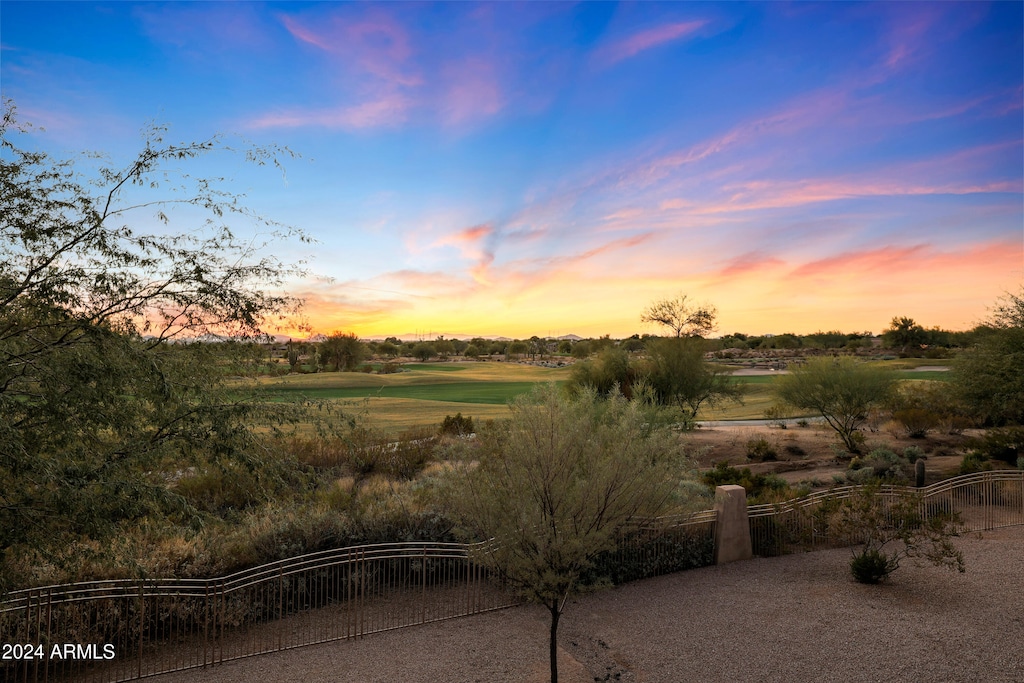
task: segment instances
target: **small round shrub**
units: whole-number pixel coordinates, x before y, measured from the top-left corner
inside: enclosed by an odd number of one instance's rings
[[[754,461],[774,461],[778,459],[778,453],[774,444],[764,437],[758,437],[747,442],[747,458]]]
[[[903,456],[909,463],[913,464],[917,462],[917,460],[925,458],[923,450],[917,446],[908,446],[903,451]]]
[[[856,581],[866,584],[878,584],[884,579],[896,568],[893,561],[883,553],[875,549],[865,549],[853,557],[850,564],[851,574]]]

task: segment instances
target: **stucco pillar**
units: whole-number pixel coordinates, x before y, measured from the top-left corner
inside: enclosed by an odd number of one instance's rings
[[[719,564],[752,558],[752,549],[745,490],[741,485],[725,485],[716,487],[715,502],[715,509],[717,513],[714,556],[715,564]]]

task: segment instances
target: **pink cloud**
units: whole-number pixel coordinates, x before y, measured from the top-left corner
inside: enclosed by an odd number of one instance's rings
[[[288,128],[306,126],[313,126],[354,130],[376,127],[394,126],[404,122],[412,105],[412,99],[400,93],[392,93],[377,99],[358,104],[330,109],[304,110],[291,110],[278,113],[265,114],[248,122],[248,127],[260,129],[271,128]]]
[[[493,253],[481,245],[480,242],[494,233],[494,228],[487,224],[480,224],[443,237],[434,242],[433,246],[443,246],[448,245],[457,247],[463,257],[477,261],[477,265],[471,271],[475,280],[480,281],[487,268],[494,259]]]
[[[450,66],[444,70],[444,86],[439,107],[443,120],[450,125],[458,124],[494,115],[503,109],[506,103],[493,62],[477,57]]]
[[[716,279],[727,280],[757,274],[767,270],[772,270],[784,265],[784,261],[775,257],[765,255],[761,252],[748,252],[731,259],[713,275]]]
[[[812,261],[796,268],[788,274],[788,279],[806,279],[824,275],[831,275],[840,272],[855,271],[861,273],[869,273],[890,272],[898,266],[927,254],[931,246],[922,244],[909,247],[896,247],[888,246],[875,249],[856,251]]]
[[[422,84],[422,79],[416,72],[414,67],[407,66],[413,52],[408,34],[403,26],[386,14],[377,12],[358,20],[336,17],[313,28],[293,17],[282,14],[280,19],[285,28],[297,39],[338,57],[343,68],[352,68],[392,84],[403,86],[414,86]]]
[[[596,53],[597,58],[600,63],[607,66],[632,57],[644,51],[689,35],[706,25],[708,21],[698,20],[699,21],[680,22],[663,25],[635,33],[625,38],[606,45]]]

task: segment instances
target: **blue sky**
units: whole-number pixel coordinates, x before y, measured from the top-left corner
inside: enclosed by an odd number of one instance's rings
[[[682,292],[719,306],[721,332],[882,331],[894,315],[909,315],[928,327],[969,328],[1001,293],[1024,281],[1024,15],[1022,3],[436,3],[64,3],[0,2],[0,81],[24,120],[45,127],[31,142],[58,155],[92,148],[126,160],[139,146],[139,130],[150,120],[169,124],[176,139],[202,139],[219,132],[290,147],[302,156],[287,163],[287,177],[220,156],[203,161],[202,172],[227,177],[260,213],[307,230],[320,244],[277,246],[285,259],[308,258],[316,275],[290,284],[316,331],[348,330],[364,336],[418,332],[517,336],[654,332],[638,319],[647,302]]]

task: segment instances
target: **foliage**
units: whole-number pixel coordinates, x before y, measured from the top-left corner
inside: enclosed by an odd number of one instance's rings
[[[74,542],[110,536],[122,522],[166,514],[185,519],[194,513],[185,499],[167,489],[167,476],[190,465],[232,461],[240,471],[256,472],[270,453],[256,429],[295,418],[285,405],[238,399],[238,384],[266,359],[258,347],[240,343],[169,343],[203,335],[258,336],[268,317],[286,313],[295,302],[271,293],[292,270],[259,253],[261,240],[236,236],[227,223],[228,217],[262,224],[282,235],[293,234],[251,213],[215,179],[194,178],[186,173],[189,162],[214,152],[235,151],[220,139],[181,144],[164,142],[165,129],[149,129],[141,153],[121,168],[102,165],[94,180],[84,181],[74,162],[19,148],[13,105],[6,101],[0,136],[0,530],[0,546],[6,563],[22,553],[40,553],[50,562],[74,561]],[[131,226],[153,218],[169,223],[177,206],[192,217],[205,212],[207,221],[149,233]],[[282,149],[254,148],[239,151],[252,162],[276,164]]]
[[[628,398],[632,397],[634,384],[640,379],[640,370],[627,352],[617,347],[609,346],[601,351],[595,359],[573,364],[566,387],[569,392],[575,395],[590,389],[601,395],[607,395],[614,391],[618,391]]]
[[[960,353],[955,362],[953,375],[954,387],[964,403],[974,409],[977,418],[987,425],[1024,424],[1024,358],[1024,287],[1019,294],[1009,293],[997,304],[989,332],[979,338],[976,344]]]
[[[883,344],[888,348],[899,348],[904,355],[910,347],[919,346],[924,343],[927,337],[924,328],[918,324],[911,318],[905,317],[893,317],[888,330],[882,334]]]
[[[737,468],[729,466],[727,462],[723,461],[716,464],[714,468],[703,473],[702,480],[705,485],[713,491],[717,486],[728,485],[741,485],[746,491],[748,502],[752,503],[764,499],[776,499],[782,497],[796,497],[797,494],[789,495],[789,488],[786,481],[775,475],[753,474],[749,468]]]
[[[571,398],[549,386],[532,395],[512,402],[512,418],[478,434],[478,448],[460,444],[466,450],[448,502],[469,536],[477,540],[495,539],[488,552],[477,559],[491,566],[527,598],[545,605],[550,613],[551,681],[557,681],[556,647],[558,622],[569,596],[585,588],[586,574],[599,554],[613,549],[632,521],[655,518],[675,506],[684,464],[678,440],[669,430],[653,427],[642,404],[615,394],[602,401],[592,390]]]
[[[953,545],[951,538],[957,536],[958,519],[956,515],[942,510],[931,510],[925,515],[920,496],[915,494],[884,495],[879,484],[875,483],[858,489],[840,503],[830,516],[828,526],[830,535],[856,543],[850,567],[855,579],[864,583],[879,583],[899,567],[902,560],[906,558],[961,572],[965,571],[962,553]]]
[[[675,337],[689,337],[704,336],[715,330],[715,319],[717,315],[717,308],[710,304],[693,304],[688,301],[688,296],[680,293],[676,298],[653,301],[641,314],[641,321],[659,324],[671,329]]]
[[[461,436],[472,434],[475,432],[474,425],[472,417],[463,417],[460,412],[453,416],[449,415],[445,417],[440,426],[440,434],[444,435]]]
[[[892,558],[875,549],[869,549],[855,554],[850,563],[851,574],[856,581],[867,584],[878,584],[899,566]]]
[[[728,371],[705,361],[701,340],[686,338],[651,339],[647,344],[648,358],[646,376],[660,403],[677,407],[692,420],[703,406],[714,407],[729,401],[742,402],[742,389],[740,385],[732,381]]]
[[[968,445],[973,448],[986,460],[991,459],[999,460],[1014,466],[1019,457],[1024,455],[1024,426],[1014,426],[988,430],[984,435],[970,440]]]
[[[432,344],[425,342],[420,342],[413,347],[411,354],[412,356],[422,362],[425,362],[436,356],[434,348]]]
[[[969,411],[953,394],[946,383],[927,381],[901,382],[897,390],[891,394],[888,404],[894,421],[901,425],[910,437],[917,438],[925,436],[927,432],[940,427],[951,433],[958,433],[970,424]]]
[[[767,461],[774,461],[778,459],[778,454],[777,445],[763,436],[747,440],[746,449],[747,459],[760,462]]]
[[[354,371],[366,356],[368,351],[365,344],[359,341],[355,334],[335,332],[325,338],[319,345],[321,357],[325,363],[333,366],[335,371]]]
[[[789,375],[780,376],[776,381],[775,392],[778,399],[797,408],[813,410],[824,417],[829,426],[836,431],[848,451],[859,454],[862,438],[858,430],[866,421],[871,407],[886,401],[893,389],[894,381],[890,371],[859,363],[850,357],[836,358],[818,358],[809,360],[805,365],[792,368]]]
[[[847,478],[854,483],[866,483],[873,480],[883,480],[893,483],[904,483],[908,481],[912,470],[909,459],[901,456],[886,448],[873,449],[866,457],[854,457],[849,464]]]

